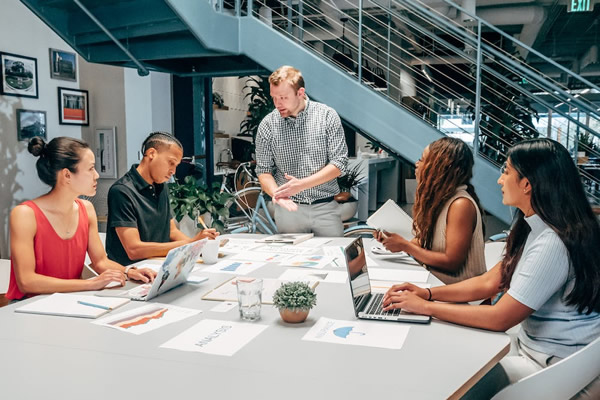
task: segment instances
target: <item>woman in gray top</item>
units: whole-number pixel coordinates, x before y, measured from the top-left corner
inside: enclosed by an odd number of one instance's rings
[[[578,171],[567,150],[557,142],[547,139],[535,139],[519,143],[510,150],[498,182],[502,187],[503,203],[518,208],[518,217],[508,238],[505,256],[502,261],[484,275],[451,285],[427,289],[422,289],[410,284],[396,285],[388,291],[383,305],[388,309],[401,308],[406,311],[435,316],[439,319],[477,328],[504,331],[520,323],[522,327],[518,340],[517,356],[507,357],[470,392],[475,398],[486,398],[503,386],[529,375],[579,350],[600,336],[600,226],[587,200]],[[493,297],[498,291],[504,294],[495,304],[473,306],[458,304]],[[585,390],[588,398],[600,398],[600,379],[596,379]]]

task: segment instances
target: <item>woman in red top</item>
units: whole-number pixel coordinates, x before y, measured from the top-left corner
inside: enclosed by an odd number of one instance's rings
[[[47,144],[40,137],[33,137],[27,149],[35,156],[39,156],[36,166],[39,178],[51,187],[50,192],[31,201],[26,201],[12,210],[10,217],[11,273],[9,287],[6,297],[10,299],[20,299],[38,294],[103,289],[111,280],[124,284],[127,277],[145,282],[153,281],[155,274],[151,269],[128,269],[108,259],[98,233],[96,212],[89,201],[78,199],[80,195],[93,196],[96,192],[98,174],[95,169],[95,157],[87,144],[81,140],[65,137],[55,138]],[[94,270],[100,274],[91,280],[80,280],[86,253],[88,251]]]

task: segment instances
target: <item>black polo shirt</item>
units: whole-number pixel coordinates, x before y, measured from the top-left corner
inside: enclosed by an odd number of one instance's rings
[[[170,223],[171,217],[167,183],[151,185],[144,180],[136,169],[138,165],[136,164],[122,177],[113,184],[108,193],[108,217],[106,243],[107,254],[110,259],[123,265],[127,265],[140,260],[130,260],[125,251],[114,228],[121,227],[132,227],[138,229],[141,241],[165,243],[170,241]]]

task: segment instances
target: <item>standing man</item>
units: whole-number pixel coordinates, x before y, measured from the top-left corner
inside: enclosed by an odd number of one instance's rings
[[[270,90],[276,109],[266,116],[259,126],[256,141],[257,174],[263,190],[272,197],[275,205],[275,222],[280,233],[313,232],[317,236],[343,237],[343,227],[339,206],[333,197],[340,192],[336,177],[344,175],[347,163],[347,148],[341,121],[335,110],[323,104],[309,100],[305,93],[305,86],[301,71],[289,66],[282,66],[269,76]]]
[[[166,255],[170,249],[207,237],[213,240],[218,234],[215,229],[206,229],[198,233],[194,238],[190,238],[178,230],[172,217],[169,203],[167,182],[174,173],[182,159],[183,151],[181,143],[169,133],[154,132],[147,137],[142,146],[143,157],[139,165],[133,165],[129,171],[112,185],[108,194],[108,221],[106,243],[106,249],[109,258],[123,265],[128,265],[142,259]]]

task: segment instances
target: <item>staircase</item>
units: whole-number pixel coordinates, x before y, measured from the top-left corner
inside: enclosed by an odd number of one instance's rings
[[[443,1],[463,19],[452,19],[423,3],[403,0],[290,2],[291,8],[281,2],[240,0],[230,2],[201,0],[85,0],[21,0],[88,61],[137,68],[141,75],[157,70],[184,76],[228,76],[266,73],[284,64],[293,65],[304,72],[310,97],[334,107],[343,118],[392,152],[414,163],[427,144],[445,135],[460,137],[477,149],[474,183],[485,209],[506,222],[511,220],[510,212],[501,202],[501,194],[497,187],[498,169],[511,145],[524,138],[546,136],[559,140],[577,157],[578,152],[586,152],[579,165],[591,202],[599,203],[600,185],[592,161],[599,156],[600,116],[592,96],[600,95],[600,88],[546,58],[547,63],[568,78],[568,84],[554,80],[529,66],[513,52],[524,49],[537,57],[545,57],[449,1]]]

